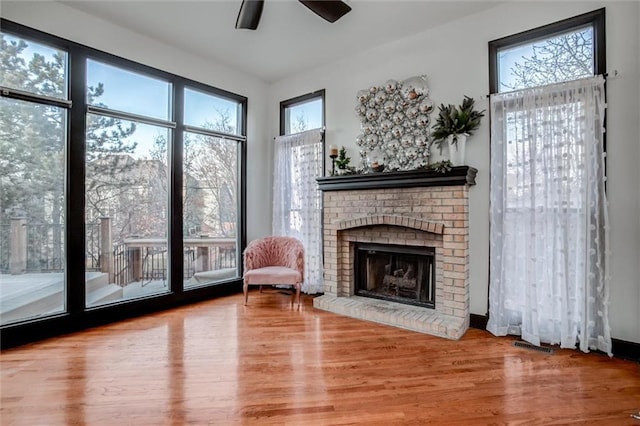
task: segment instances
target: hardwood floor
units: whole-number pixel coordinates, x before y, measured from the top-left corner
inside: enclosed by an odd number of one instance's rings
[[[311,297],[304,297],[300,311],[290,310],[290,296],[271,290],[262,294],[252,290],[247,307],[239,294],[3,351],[0,355],[1,389],[1,425],[134,425],[321,424],[407,424],[411,425],[558,424],[640,425],[629,416],[640,409],[640,371],[638,363],[568,350],[557,350],[551,355],[511,346],[515,339],[497,338],[484,331],[470,329],[459,342],[348,318],[313,309]]]

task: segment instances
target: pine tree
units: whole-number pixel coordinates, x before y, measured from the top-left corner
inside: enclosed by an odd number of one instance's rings
[[[29,225],[43,225],[30,232],[29,250],[35,255],[37,250],[45,250],[46,257],[57,259],[56,266],[62,268],[65,213],[65,175],[67,144],[66,136],[68,111],[63,108],[3,97],[0,101],[0,225],[8,225],[12,217],[25,217]],[[63,99],[66,92],[66,55],[59,50],[49,59],[36,52],[30,58],[26,57],[27,42],[0,33],[0,84],[28,92]],[[112,167],[101,160],[110,155],[133,151],[136,146],[123,142],[135,132],[135,124],[124,126],[121,120],[106,117],[90,116],[87,121],[86,158],[87,218],[96,218],[105,213],[98,208],[100,203],[96,202],[105,180],[111,180],[126,173],[124,168]],[[96,104],[105,89],[103,84],[89,88],[88,101]],[[115,186],[121,188],[131,182],[119,182]],[[84,139],[70,142],[70,144],[85,143]],[[118,207],[127,208],[127,204]]]

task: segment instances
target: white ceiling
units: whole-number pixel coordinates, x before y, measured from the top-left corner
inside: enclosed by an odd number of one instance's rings
[[[353,10],[332,24],[317,16],[296,0],[266,0],[260,24],[256,31],[234,29],[241,0],[168,1],[162,0],[115,1],[91,0],[59,0],[66,5],[181,49],[253,75],[266,82],[271,83],[293,74],[390,42],[419,33],[452,20],[495,6],[498,1],[453,1],[345,0]]]

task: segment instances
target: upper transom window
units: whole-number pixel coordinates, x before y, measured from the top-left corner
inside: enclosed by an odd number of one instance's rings
[[[297,133],[313,129],[322,128],[324,125],[324,90],[323,90],[281,102],[281,134],[285,135]]]
[[[0,68],[0,85],[7,88],[20,90],[37,96],[68,100],[68,53],[60,49],[26,39],[19,36],[0,32],[0,41],[1,49],[0,54],[3,58],[3,62]]]
[[[522,89],[569,81],[604,72],[604,8],[589,13],[490,42],[490,93],[496,93]]]

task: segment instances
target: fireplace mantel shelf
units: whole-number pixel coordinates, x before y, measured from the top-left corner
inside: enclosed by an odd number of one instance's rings
[[[440,173],[432,171],[410,171],[390,172],[359,174],[336,176],[330,176],[317,178],[320,191],[334,191],[360,189],[395,188],[466,185],[475,185],[475,177],[477,173],[477,169],[467,166],[454,167],[447,173]]]

